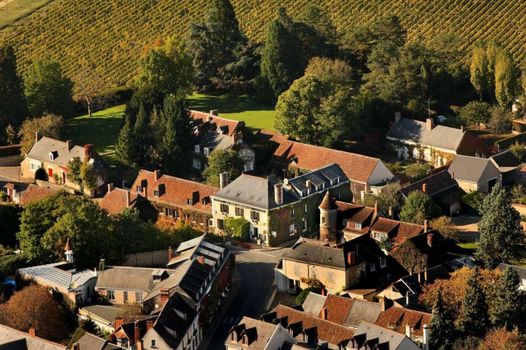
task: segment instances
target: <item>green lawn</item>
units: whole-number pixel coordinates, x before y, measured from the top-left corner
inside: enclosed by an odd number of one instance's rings
[[[122,125],[122,121],[125,105],[119,105],[101,111],[95,112],[91,118],[85,115],[74,118],[67,121],[64,133],[64,138],[73,140],[75,144],[82,145],[90,143],[94,145],[97,152],[108,160],[112,159],[114,152],[118,134]]]
[[[195,93],[188,98],[187,102],[190,109],[206,112],[216,108],[219,112],[219,115],[225,118],[244,121],[248,127],[255,129],[274,130],[275,110],[271,107],[262,104],[254,96],[244,95],[239,96],[227,94],[225,95],[207,95]]]
[[[4,27],[8,26],[12,24],[21,18],[25,17],[29,15],[36,10],[49,3],[53,0],[7,0],[7,8],[6,5],[6,1],[2,0],[0,3],[0,29]]]
[[[476,250],[478,246],[478,243],[476,242],[469,242],[467,243],[458,243],[457,245],[462,248],[467,249]]]

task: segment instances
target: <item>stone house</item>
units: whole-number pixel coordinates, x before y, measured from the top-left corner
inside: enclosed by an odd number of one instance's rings
[[[214,150],[226,150],[230,149],[235,150],[243,162],[245,172],[253,171],[255,167],[255,151],[244,141],[243,136],[245,126],[244,122],[222,118],[217,115],[217,111],[214,110],[209,113],[194,111],[190,111],[190,115],[193,121],[194,131],[197,140],[194,146],[192,157],[192,167],[198,171],[205,170],[207,163],[207,159]]]
[[[35,142],[25,157],[21,164],[21,173],[22,177],[38,180],[48,181],[52,183],[79,191],[81,190],[81,186],[69,180],[67,176],[69,169],[69,162],[76,158],[91,165],[96,178],[95,188],[91,189],[84,188],[83,192],[88,195],[93,196],[101,195],[105,192],[106,176],[106,172],[101,158],[94,150],[92,145],[86,145],[83,147],[74,145],[72,141],[62,141],[47,137],[39,138],[37,132]]]
[[[310,232],[318,232],[318,207],[327,191],[334,197],[346,200],[351,198],[349,182],[339,165],[333,164],[291,179],[285,179],[283,183],[278,182],[274,177],[264,178],[243,174],[211,196],[212,200],[212,212],[216,233],[223,234],[225,219],[232,217],[242,217],[250,222],[250,235],[253,240],[259,239],[265,246],[275,246],[295,239]]]
[[[436,167],[441,167],[448,163],[458,154],[466,135],[463,129],[458,129],[441,125],[435,125],[433,119],[429,118],[425,121],[403,118],[397,113],[393,124],[386,136],[391,145],[397,153],[398,158],[405,160],[412,159],[418,161],[424,161],[429,163]]]
[[[275,324],[251,318],[246,316],[241,319],[239,323],[231,328],[225,343],[226,350],[239,350],[243,349],[260,350],[278,350],[285,349],[296,343],[296,341],[289,331],[279,323]]]
[[[354,153],[292,141],[279,134],[272,134],[269,142],[278,144],[273,154],[271,162],[273,166],[283,172],[285,178],[326,166],[333,163],[338,164],[348,179],[353,197],[353,201],[357,201],[363,199],[366,193],[378,193],[388,183],[394,180],[394,176],[391,172],[379,158],[370,157]]]
[[[514,185],[518,179],[518,174],[523,163],[512,154],[510,150],[506,150],[497,154],[496,154],[489,158],[492,162],[498,169],[502,176],[502,184],[510,186]]]
[[[0,349],[4,350],[68,350],[68,346],[57,343],[38,337],[35,328],[31,327],[28,333],[0,324]]]
[[[456,156],[453,160],[448,170],[449,173],[454,180],[458,183],[459,187],[467,193],[475,191],[486,193],[489,193],[494,186],[502,181],[502,176],[495,164],[488,158],[482,158],[466,156]]]
[[[155,171],[149,171],[141,169],[131,188],[131,199],[138,195],[148,200],[157,209],[158,213],[157,220],[160,225],[165,226],[188,225],[202,232],[211,232],[212,212],[211,195],[217,192],[217,188],[200,183],[176,177],[162,174],[159,170]]]

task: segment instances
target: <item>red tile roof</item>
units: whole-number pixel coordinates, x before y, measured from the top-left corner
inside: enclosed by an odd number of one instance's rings
[[[226,134],[229,136],[233,136],[233,135],[241,122],[239,121],[224,118],[212,115],[208,113],[190,110],[190,117],[195,120],[201,121],[203,123],[209,123],[214,124],[218,127],[226,130]]]
[[[299,168],[311,170],[320,168],[330,164],[335,163],[339,165],[350,180],[366,184],[380,161],[379,159],[353,153],[317,146],[286,140],[276,135],[272,140],[280,145],[274,153],[275,158],[288,162],[294,161]]]
[[[345,321],[351,309],[353,303],[353,299],[349,298],[342,297],[331,294],[329,294],[325,300],[325,302],[320,312],[319,316],[323,318],[324,308],[327,315],[327,320],[339,324],[343,324]]]
[[[119,188],[115,188],[108,192],[99,203],[100,207],[104,209],[111,215],[116,215],[121,213],[128,207],[132,205],[136,200],[138,196],[136,192],[130,191],[123,189]],[[127,200],[128,192],[130,197],[130,203],[128,204]]]
[[[138,186],[145,184],[147,193],[142,193],[149,201],[164,203],[171,205],[211,214],[211,205],[210,196],[217,192],[219,189],[208,185],[188,180],[167,175],[162,175],[156,180],[155,172],[148,171],[141,169],[132,187],[132,191],[136,191]],[[159,196],[154,196],[154,191],[158,190],[160,185],[164,187],[164,192],[161,192]],[[196,203],[192,204],[188,203],[189,199],[192,199],[194,193],[198,194]],[[202,199],[206,199],[205,203]]]
[[[349,328],[348,328],[327,320],[310,316],[305,313],[283,305],[279,305],[272,311],[276,312],[278,318],[287,317],[288,319],[288,324],[299,322],[302,322],[303,329],[307,329],[313,327],[317,327],[318,336],[319,340],[326,341],[331,344],[338,344],[346,340],[351,339],[355,332]]]
[[[419,336],[423,336],[423,324],[429,324],[431,320],[432,314],[419,311],[396,307],[392,307],[389,309],[382,312],[375,323],[376,325],[390,329],[391,329],[399,333],[405,334],[405,328],[406,324],[411,326],[415,335]]]
[[[42,187],[32,184],[30,184],[25,191],[21,192],[19,204],[22,206],[27,205],[33,202],[41,200],[51,196],[59,191],[46,187]]]

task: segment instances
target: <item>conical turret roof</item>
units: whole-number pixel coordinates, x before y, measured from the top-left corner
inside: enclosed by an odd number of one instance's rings
[[[319,209],[324,210],[332,210],[337,209],[337,207],[333,199],[331,198],[330,193],[331,192],[327,191],[319,207]]]

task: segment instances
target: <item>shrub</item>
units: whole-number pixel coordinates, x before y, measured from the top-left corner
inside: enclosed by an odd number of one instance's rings
[[[225,232],[232,237],[233,237],[242,241],[248,241],[250,232],[250,223],[246,219],[242,218],[226,218],[224,225]]]
[[[430,164],[424,163],[415,163],[408,165],[405,169],[405,174],[409,177],[415,180],[423,178],[427,176],[429,171],[433,168]]]
[[[518,159],[522,161],[524,161],[526,157],[526,145],[522,143],[515,143],[509,147],[510,152]]]
[[[472,214],[481,215],[482,202],[486,196],[487,195],[480,192],[475,191],[467,194],[462,197],[462,202]]]

